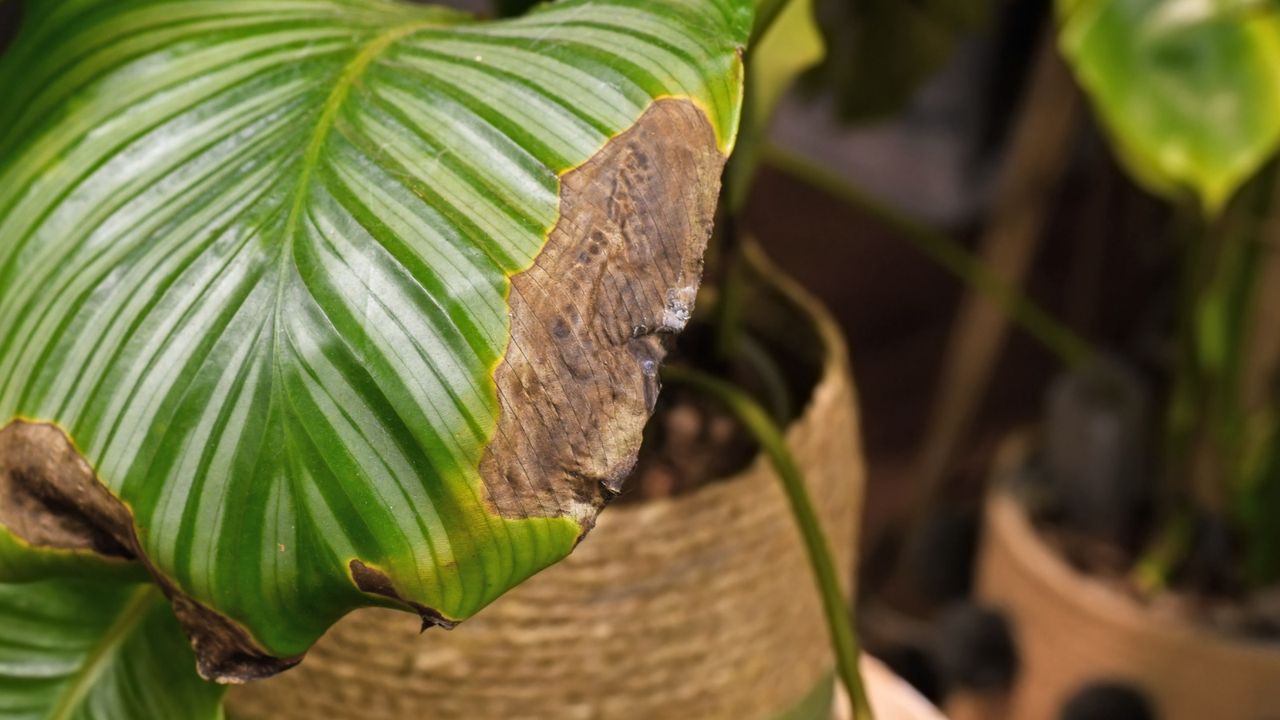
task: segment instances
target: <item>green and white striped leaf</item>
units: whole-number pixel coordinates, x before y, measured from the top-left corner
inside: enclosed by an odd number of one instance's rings
[[[54,580],[28,584],[0,584],[0,701],[0,716],[10,720],[103,720],[179,718],[183,720],[221,719],[222,687],[204,681],[195,673],[193,655],[168,605],[156,587],[146,584],[122,584],[69,580]]]
[[[1193,194],[1208,211],[1216,212],[1275,152],[1280,143],[1280,5],[1270,0],[1058,0],[1062,50],[1112,138],[1117,152],[1134,176],[1151,190],[1170,196]]]
[[[662,335],[680,330],[689,314],[724,159],[736,135],[742,83],[741,53],[752,26],[751,0],[562,0],[517,19],[480,23],[455,12],[382,0],[52,0],[30,3],[26,22],[0,69],[0,465],[0,571],[26,578],[55,575],[101,553],[141,562],[170,597],[207,676],[234,681],[280,670],[295,661],[330,624],[355,607],[378,603],[416,610],[436,625],[464,619],[521,580],[568,554],[630,468],[653,397]]]

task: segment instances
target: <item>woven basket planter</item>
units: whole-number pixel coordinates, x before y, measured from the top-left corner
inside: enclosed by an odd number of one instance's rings
[[[295,669],[270,680],[233,689],[228,700],[232,717],[264,719],[417,718],[483,720],[489,718],[723,718],[830,717],[833,663],[820,603],[800,539],[777,479],[761,457],[742,473],[673,498],[618,505],[603,512],[595,529],[568,559],[530,579],[451,632],[433,630],[419,637],[416,616],[378,609],[355,612],[334,627]],[[856,520],[860,511],[863,474],[853,390],[844,343],[830,318],[814,301],[785,281],[771,280],[750,299],[752,323],[804,357],[817,381],[807,407],[788,432],[789,444],[801,463],[846,583],[851,582]],[[760,276],[778,278],[777,271],[766,270]]]
[[[1002,480],[1021,470],[1029,456],[1030,441],[1024,435],[1007,442],[998,459],[995,489],[987,502],[983,543],[979,558],[979,594],[983,601],[1006,611],[1012,621],[1020,655],[1020,670],[1010,706],[1010,718],[1055,719],[1064,701],[1090,682],[1116,680],[1134,685],[1148,696],[1160,720],[1265,720],[1280,717],[1280,647],[1230,638],[1176,617],[1158,614],[1130,597],[1069,565],[1035,530],[1023,506]]]

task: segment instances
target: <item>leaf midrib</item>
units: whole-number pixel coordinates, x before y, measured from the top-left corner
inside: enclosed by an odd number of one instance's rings
[[[155,585],[147,584],[139,588],[132,594],[116,619],[88,652],[83,663],[67,685],[59,694],[58,701],[48,716],[48,720],[70,720],[85,697],[103,672],[119,646],[137,627],[160,596],[160,591]]]
[[[305,151],[286,229],[290,234],[286,235],[286,241],[292,241],[291,231],[295,230],[307,192],[311,176],[319,161],[320,155],[336,118],[353,86],[363,76],[369,65],[391,45],[400,39],[417,31],[438,26],[436,22],[418,21],[395,27],[381,33],[365,44],[345,67],[327,98],[310,136]]]
[[[353,86],[363,76],[369,65],[391,45],[406,36],[423,29],[438,27],[440,23],[431,21],[417,21],[395,27],[381,33],[365,44],[345,67],[326,99],[304,151],[285,229],[281,254],[281,263],[286,262],[309,190],[310,181],[333,125]]]
[[[336,119],[353,87],[364,75],[369,65],[393,44],[403,38],[421,30],[438,27],[442,24],[439,20],[419,20],[393,27],[380,33],[367,42],[345,66],[326,99],[308,140],[301,162],[288,217],[286,221],[276,271],[276,281],[272,314],[272,368],[273,382],[279,383],[282,378],[280,365],[282,324],[281,313],[293,244],[310,189],[311,180]]]

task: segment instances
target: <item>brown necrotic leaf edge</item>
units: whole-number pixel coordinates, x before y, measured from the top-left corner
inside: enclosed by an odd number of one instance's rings
[[[354,582],[360,590],[367,593],[381,596],[407,606],[416,611],[422,620],[421,630],[425,632],[429,627],[441,627],[450,631],[459,623],[445,617],[433,608],[403,598],[385,573],[369,566],[357,559],[350,562],[349,567]]]
[[[201,676],[218,682],[235,683],[273,675],[297,664],[302,656],[277,658],[260,648],[245,629],[182,592],[173,582],[160,573],[142,552],[130,509],[106,488],[63,430],[52,424],[14,420],[0,431],[0,522],[19,538],[36,547],[95,552],[109,558],[140,560],[170,600],[176,616],[190,638]]]
[[[634,126],[611,140],[588,162],[561,177],[561,217],[533,266],[512,278],[510,295],[511,343],[495,376],[501,410],[498,427],[479,468],[494,511],[507,518],[570,516],[588,531],[601,507],[618,492],[634,466],[644,426],[652,412],[659,388],[657,370],[666,353],[665,339],[683,329],[690,316],[702,273],[702,258],[712,228],[724,160],[706,115],[688,99],[661,99],[652,104]]]
[[[591,160],[561,176],[560,219],[532,267],[512,277],[510,294],[511,342],[495,376],[500,408],[498,428],[479,466],[491,510],[505,518],[572,516],[586,532],[631,471],[658,392],[658,366],[666,353],[665,340],[688,322],[701,276],[703,255],[712,227],[724,159],[705,113],[688,99],[663,99],[654,102],[631,128],[609,141]],[[109,558],[141,561],[168,597],[192,644],[201,676],[225,684],[272,676],[299,663],[303,656],[275,657],[261,648],[244,628],[185,594],[143,555],[130,509],[104,486],[65,432],[55,425],[18,419],[0,429],[0,523],[31,546],[90,552]],[[456,623],[399,593],[390,577],[356,558],[347,566],[359,590],[393,600],[417,612],[427,626],[451,627]]]

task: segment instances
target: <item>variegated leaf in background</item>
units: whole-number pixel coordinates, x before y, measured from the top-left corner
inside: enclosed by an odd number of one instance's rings
[[[1116,151],[1136,178],[1162,195],[1194,197],[1210,213],[1220,210],[1235,192],[1280,147],[1280,4],[1270,0],[1058,0],[1061,49],[1113,140]]]

